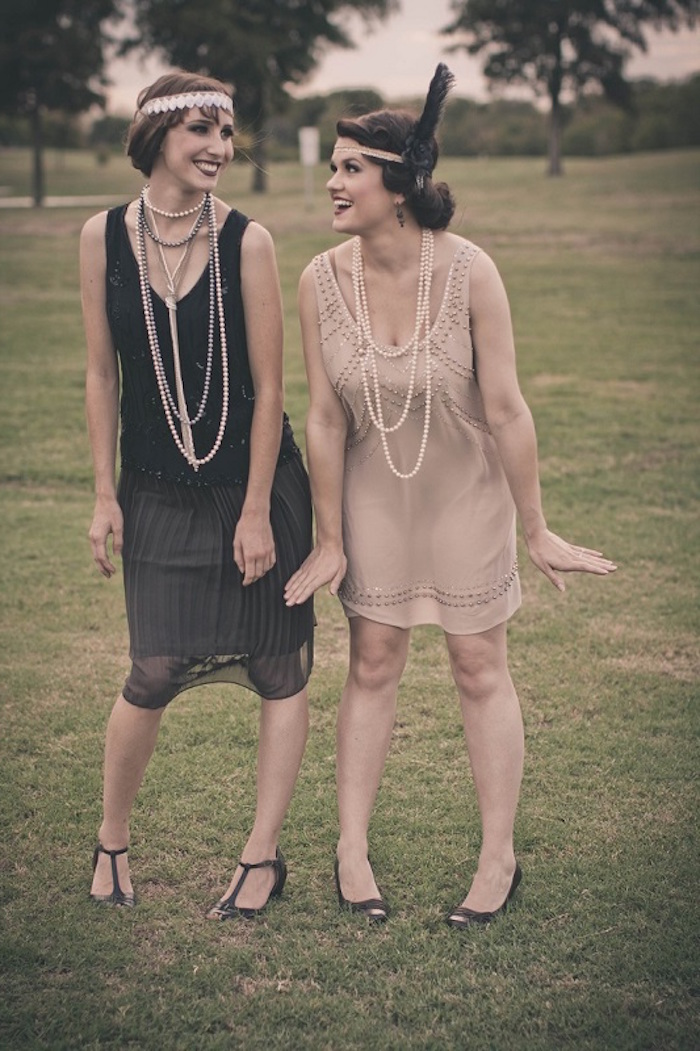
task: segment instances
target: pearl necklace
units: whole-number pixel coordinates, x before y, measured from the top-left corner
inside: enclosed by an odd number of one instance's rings
[[[177,305],[176,286],[177,277],[185,258],[181,258],[172,275],[165,265],[170,292],[166,298],[173,346],[173,358],[176,381],[178,409],[169,387],[160,349],[148,276],[145,233],[148,229],[145,213],[145,196],[143,192],[138,202],[136,228],[139,280],[144,316],[156,379],[163,408],[170,432],[177,447],[185,459],[195,471],[215,457],[221,445],[228,417],[229,393],[229,372],[216,216],[211,194],[206,192],[199,223],[206,213],[209,219],[209,239],[210,301],[207,358],[204,387],[197,414],[191,418],[188,413],[182,382],[177,325]],[[222,372],[222,411],[217,436],[209,453],[203,457],[196,456],[190,427],[202,417],[208,398],[214,350],[215,316],[218,310]],[[180,421],[182,436],[178,433],[174,418]],[[158,240],[159,247],[168,243]]]
[[[430,307],[432,278],[434,259],[434,237],[432,229],[422,228],[416,313],[413,335],[405,346],[395,348],[383,347],[376,343],[372,334],[365,282],[360,237],[353,238],[352,279],[355,303],[355,317],[361,334],[362,378],[365,401],[372,422],[378,430],[387,465],[397,478],[408,480],[417,474],[424,460],[431,420],[432,386],[432,360],[430,350]],[[412,470],[404,474],[394,464],[389,448],[387,435],[397,431],[407,419],[415,389],[418,361],[422,345],[425,357],[425,402],[423,430],[417,460]],[[377,355],[387,360],[411,353],[408,390],[402,412],[397,422],[390,426],[385,425],[381,396],[381,387],[377,365]]]
[[[146,219],[145,207],[143,210],[143,219],[145,231],[154,242],[164,247],[180,247],[187,244],[196,237],[207,213],[206,201],[201,207],[200,212],[187,234],[179,240],[173,241],[168,241],[160,237],[154,226],[153,230]],[[142,193],[141,200],[145,205],[146,201],[145,194]]]
[[[203,208],[206,197],[206,192],[203,196],[202,200],[196,205],[189,209],[177,212],[171,212],[163,210],[153,205],[150,199],[148,192],[151,186],[147,185],[142,190],[145,202],[151,212],[166,218],[175,219],[186,217],[193,214]]]
[[[168,290],[165,301],[168,308],[173,346],[178,351],[174,356],[174,363],[178,401],[177,406],[166,383],[166,391],[173,414],[184,425],[183,438],[187,447],[187,430],[196,424],[204,415],[209,393],[213,363],[214,323],[213,289],[210,282],[210,302],[209,325],[205,374],[201,399],[195,416],[189,419],[183,390],[181,394],[179,343],[176,316],[178,294],[178,285],[194,243],[194,239],[188,242],[173,271],[169,269],[162,243],[157,240],[157,247]],[[153,218],[155,232],[158,233],[155,217]]]

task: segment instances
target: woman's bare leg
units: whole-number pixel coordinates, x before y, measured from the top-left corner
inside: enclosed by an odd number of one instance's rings
[[[350,619],[350,659],[348,676],[339,707],[337,726],[337,780],[340,834],[337,851],[343,895],[350,901],[362,901],[380,896],[368,859],[368,828],[390,744],[395,717],[398,686],[405,666],[410,638],[410,631],[373,622],[359,616]]]
[[[154,710],[141,708],[129,703],[120,695],[113,708],[107,727],[105,748],[103,802],[103,819],[99,832],[99,840],[103,847],[111,850],[120,849],[129,845],[129,820],[134,801],[154,749],[164,708]],[[112,875],[110,858],[100,853],[94,874],[91,892],[97,895],[106,895],[112,892]],[[120,886],[125,893],[132,893],[127,854],[121,854],[116,859]]]
[[[257,800],[255,821],[249,838],[241,854],[241,861],[253,863],[275,858],[281,828],[289,806],[303,757],[308,731],[308,697],[306,689],[292,697],[280,700],[261,700],[257,776]],[[265,905],[275,881],[274,871],[270,868],[250,871],[235,903],[237,907],[257,909]],[[243,870],[238,866],[224,898],[230,895]]]
[[[446,635],[452,671],[460,698],[465,735],[482,822],[482,842],[477,871],[463,905],[478,912],[494,911],[503,904],[511,884],[515,868],[513,831],[522,775],[524,750],[523,727],[519,703],[507,666],[506,623],[478,635],[466,636]]]

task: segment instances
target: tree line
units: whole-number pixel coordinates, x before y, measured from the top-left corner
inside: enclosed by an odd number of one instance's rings
[[[563,106],[561,144],[565,156],[595,156],[700,146],[700,73],[683,81],[663,84],[647,78],[630,84],[630,104],[624,109],[615,106],[599,94],[589,95]],[[529,101],[503,98],[482,104],[467,98],[453,97],[449,102],[439,134],[442,156],[548,156],[548,117]],[[335,121],[341,116],[390,105],[419,106],[421,99],[390,101],[377,92],[365,90],[345,90],[291,101],[267,120],[260,131],[238,127],[239,160],[251,155],[254,135],[264,135],[269,161],[297,160],[299,154],[298,129],[310,125],[320,127],[322,160],[330,155],[335,136]],[[98,117],[89,124],[71,114],[54,113],[45,120],[44,145],[57,149],[94,149],[97,160],[106,164],[112,154],[121,153],[129,118],[114,116]],[[31,146],[31,126],[25,117],[0,116],[0,146]]]
[[[601,92],[588,94],[561,105],[561,144],[564,154],[572,156],[601,155],[700,146],[700,73],[685,80],[663,84],[651,79],[630,82],[628,103],[624,108],[614,105]],[[549,156],[549,115],[530,101],[501,98],[485,103],[457,96],[449,100],[439,133],[442,156]],[[284,111],[267,121],[268,153],[272,159],[294,159],[298,154],[298,128],[307,124],[319,126],[322,158],[330,155],[335,137],[335,123],[340,116],[390,105],[404,105],[419,110],[422,99],[386,100],[374,91],[341,91],[294,101]]]
[[[264,191],[269,126],[291,101],[291,90],[305,81],[329,49],[355,46],[347,28],[348,14],[358,15],[369,25],[401,11],[399,0],[222,0],[37,0],[4,0],[0,32],[0,112],[11,118],[24,115],[32,132],[34,201],[39,205],[43,197],[43,147],[55,115],[78,114],[105,102],[106,73],[110,54],[155,53],[171,64],[217,77],[233,85],[240,121],[250,133],[254,190]],[[444,38],[446,50],[484,56],[483,73],[491,84],[519,85],[548,101],[547,143],[550,175],[559,175],[561,150],[574,121],[564,100],[570,96],[586,100],[592,87],[617,106],[632,111],[632,88],[623,71],[633,49],[646,50],[646,27],[677,29],[695,24],[700,11],[700,0],[497,0],[451,0],[451,22],[434,30]],[[481,141],[480,152],[496,150],[478,109],[468,112],[462,107],[462,140]],[[537,125],[536,115],[527,111],[501,103],[498,112],[527,141],[522,127],[526,119]]]

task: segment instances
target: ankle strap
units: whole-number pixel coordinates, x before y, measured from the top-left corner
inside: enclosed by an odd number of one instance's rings
[[[111,850],[104,848],[102,844],[98,842],[98,849],[100,852],[113,858],[120,855],[127,853],[129,848],[128,846],[115,850]]]
[[[251,870],[266,867],[275,867],[278,863],[278,858],[265,860],[257,863],[246,863],[242,861],[239,861],[239,865],[244,869],[246,873]]]

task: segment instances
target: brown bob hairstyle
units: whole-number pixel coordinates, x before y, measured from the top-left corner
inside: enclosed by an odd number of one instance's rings
[[[415,171],[405,164],[367,157],[367,160],[383,167],[383,186],[392,193],[402,193],[408,207],[420,226],[435,229],[446,229],[455,211],[455,201],[447,183],[434,183],[430,174],[425,177],[422,190],[418,188]],[[336,127],[338,136],[351,139],[362,146],[403,155],[407,141],[416,128],[417,118],[413,113],[403,110],[380,110],[357,117],[338,120]],[[431,166],[431,173],[437,162],[439,154],[437,141],[433,136],[429,142]]]
[[[143,114],[141,107],[150,99],[200,91],[220,92],[232,98],[231,88],[215,78],[178,70],[160,76],[151,86],[142,90],[137,99],[137,108],[126,136],[126,152],[135,168],[149,177],[167,130],[183,120],[186,110],[168,111],[150,115]],[[216,112],[213,107],[210,112],[203,108],[207,116],[216,119]]]

